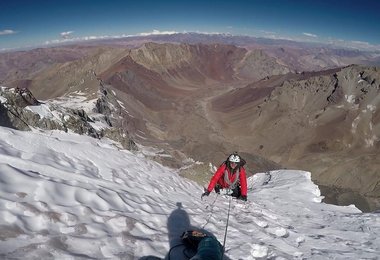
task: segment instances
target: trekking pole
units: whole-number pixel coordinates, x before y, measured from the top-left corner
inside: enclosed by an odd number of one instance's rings
[[[227,232],[229,221],[230,209],[231,203],[231,199],[232,199],[230,196],[229,201],[229,205],[227,219],[225,231],[225,234],[223,243],[223,247],[222,258],[220,259],[223,259],[225,251],[225,246],[227,234]]]

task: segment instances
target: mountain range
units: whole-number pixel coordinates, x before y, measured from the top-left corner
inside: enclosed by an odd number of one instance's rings
[[[44,101],[79,95],[89,100],[96,100],[103,93],[108,93],[116,99],[109,121],[113,127],[120,129],[138,144],[162,149],[163,156],[154,156],[156,160],[172,167],[182,168],[187,157],[202,162],[219,165],[231,151],[239,151],[247,161],[247,168],[250,173],[282,168],[294,168],[310,171],[315,182],[325,189],[326,199],[339,204],[354,203],[364,211],[374,210],[380,207],[380,151],[380,113],[378,108],[380,100],[380,72],[377,66],[380,60],[379,53],[344,49],[280,40],[271,40],[223,35],[177,34],[97,41],[0,54],[0,84],[7,87],[28,88],[38,100]],[[198,165],[183,170],[183,175],[201,182],[208,181],[207,170]]]

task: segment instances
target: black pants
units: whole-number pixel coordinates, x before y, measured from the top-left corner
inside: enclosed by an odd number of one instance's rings
[[[241,189],[239,185],[237,186],[233,189],[232,188],[232,192],[231,196],[238,198],[241,196]]]

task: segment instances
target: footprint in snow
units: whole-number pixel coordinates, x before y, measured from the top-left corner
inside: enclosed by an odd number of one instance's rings
[[[296,239],[297,247],[298,247],[303,243],[305,242],[305,237],[301,236]]]
[[[250,253],[248,254],[244,257],[238,259],[245,260],[266,259],[267,259],[269,253],[269,249],[267,246],[259,244],[253,244],[255,243],[251,244],[245,244],[240,248],[243,250]]]
[[[280,227],[276,228],[268,228],[268,232],[271,234],[276,236],[277,237],[283,237],[285,238],[289,236],[289,233],[287,229]]]
[[[268,227],[268,223],[266,221],[262,221],[259,220],[255,221],[254,221],[256,225],[260,226],[258,227],[267,228]]]
[[[248,258],[250,259],[263,258],[268,256],[268,251],[269,251],[268,247],[267,247],[263,245],[256,244],[252,244],[251,247],[252,248],[250,252],[252,258]]]

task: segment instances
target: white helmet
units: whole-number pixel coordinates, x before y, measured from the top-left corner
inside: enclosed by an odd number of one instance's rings
[[[238,163],[240,163],[240,156],[236,154],[232,154],[230,155],[228,160],[231,162]]]

